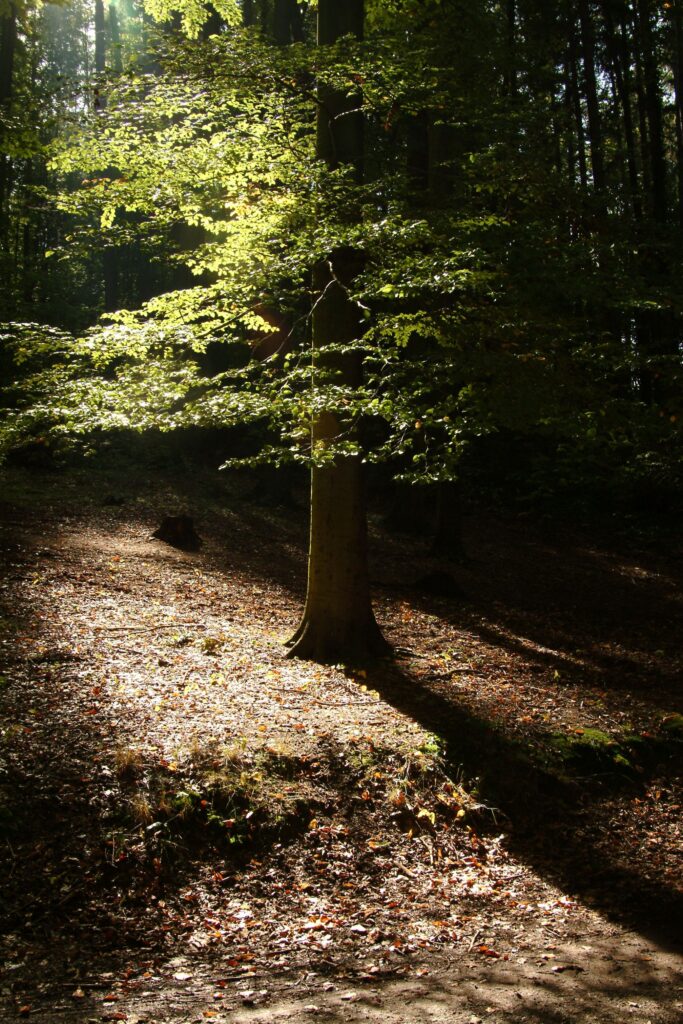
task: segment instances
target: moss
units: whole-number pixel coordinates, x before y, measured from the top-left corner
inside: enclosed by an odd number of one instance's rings
[[[564,773],[580,775],[584,774],[593,775],[619,773],[631,775],[636,770],[629,748],[614,737],[598,729],[587,728],[572,734],[555,733],[550,739],[551,758]]]
[[[662,718],[658,733],[625,733],[616,737],[597,729],[586,728],[571,734],[557,733],[549,738],[549,766],[561,775],[599,775],[610,776],[616,781],[619,777],[629,779],[662,763],[679,756],[683,747],[683,715],[672,713]]]

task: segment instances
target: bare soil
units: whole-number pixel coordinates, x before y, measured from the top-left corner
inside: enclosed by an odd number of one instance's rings
[[[395,655],[362,668],[286,660],[284,642],[296,626],[305,588],[306,510],[254,503],[248,478],[101,464],[62,471],[7,469],[0,490],[0,776],[1,1020],[166,1024],[287,1020],[502,1022],[679,1022],[683,1012],[683,700],[681,664],[682,544],[642,547],[480,514],[465,522],[466,564],[442,565],[414,538],[392,536],[372,522],[376,612]],[[203,543],[199,551],[181,551],[151,536],[164,517],[190,514]],[[458,584],[447,597],[430,591],[429,576],[446,570]]]

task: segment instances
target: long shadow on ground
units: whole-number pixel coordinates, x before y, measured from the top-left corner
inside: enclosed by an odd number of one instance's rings
[[[476,780],[482,804],[481,820],[499,828],[503,814],[510,825],[509,849],[542,875],[614,919],[635,927],[643,934],[674,949],[682,948],[683,897],[666,885],[641,876],[635,867],[626,867],[609,858],[603,849],[598,854],[589,839],[591,821],[599,809],[602,792],[581,787],[570,779],[565,780],[534,764],[521,744],[513,742],[487,720],[424,686],[422,682],[395,665],[368,672],[368,681],[388,703],[442,739],[450,770]]]

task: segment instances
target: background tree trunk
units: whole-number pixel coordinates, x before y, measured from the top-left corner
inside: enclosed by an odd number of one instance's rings
[[[95,0],[95,69],[98,79],[95,94],[95,108],[102,111],[106,105],[103,79],[106,69],[107,36],[104,4],[103,0]],[[105,244],[102,253],[102,260],[104,295],[104,310],[108,312],[117,310],[120,304],[119,299],[119,267],[118,252],[116,247]],[[116,32],[119,24],[116,23]],[[120,51],[117,52],[120,60]]]
[[[683,229],[683,12],[681,8],[680,0],[675,0],[670,13],[672,21],[672,64],[674,83],[675,114],[676,160],[676,172],[679,228]]]
[[[584,85],[588,118],[588,130],[590,146],[592,176],[596,192],[603,192],[605,185],[605,173],[602,131],[595,62],[595,34],[592,16],[587,0],[580,0],[578,5],[581,36],[581,43],[584,71]]]
[[[8,10],[0,19],[0,241],[5,242],[9,220],[6,209],[10,190],[11,172],[11,157],[4,152],[3,140],[4,130],[4,120],[11,114],[14,78],[14,63],[17,41],[17,21],[15,4],[11,3]]]

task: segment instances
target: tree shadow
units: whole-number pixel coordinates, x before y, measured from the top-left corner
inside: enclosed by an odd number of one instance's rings
[[[462,600],[443,600],[410,587],[409,574],[417,575],[425,563],[392,538],[380,534],[385,585],[423,611],[460,630],[469,630],[492,648],[505,649],[523,657],[527,663],[559,671],[565,683],[588,684],[617,694],[630,693],[652,704],[670,705],[670,709],[683,708],[680,681],[680,623],[683,610],[683,572],[675,551],[639,550],[625,555],[611,549],[594,549],[586,539],[566,532],[551,537],[535,531],[533,525],[510,524],[485,516],[466,520],[465,542],[473,557],[461,564],[433,563],[437,568],[448,570],[463,593]]]
[[[610,917],[635,927],[643,934],[676,949],[682,945],[683,896],[664,884],[642,876],[637,869],[599,853],[585,840],[603,795],[598,789],[589,790],[568,779],[559,777],[533,763],[523,745],[510,739],[491,722],[425,685],[395,663],[379,665],[368,671],[368,682],[388,704],[442,739],[446,761],[451,771],[474,781],[482,805],[480,824],[488,828],[510,827],[508,849],[544,877]]]

